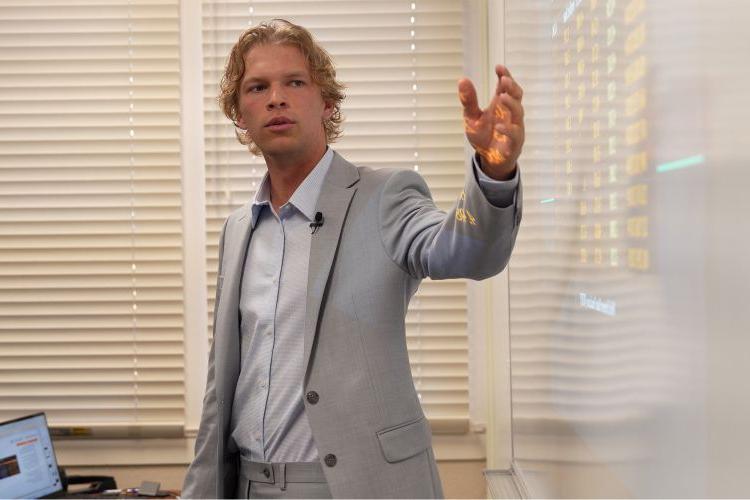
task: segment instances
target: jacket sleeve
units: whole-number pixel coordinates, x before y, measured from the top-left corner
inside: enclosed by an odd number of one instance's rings
[[[201,419],[195,445],[195,456],[187,471],[180,498],[217,498],[217,474],[219,461],[218,452],[218,422],[217,416],[218,408],[216,400],[215,387],[214,342],[212,342],[209,358],[206,389],[204,397]],[[223,280],[222,264],[224,245],[224,236],[226,231],[227,223],[225,222],[222,232],[219,245],[219,260],[217,276],[216,296],[214,308],[214,340],[215,338],[215,321]]]
[[[479,280],[496,275],[506,267],[514,245],[522,214],[522,190],[520,179],[514,203],[504,208],[492,205],[481,190],[473,171],[467,175],[465,186],[452,209],[447,214],[436,207],[424,179],[412,170],[398,170],[389,177],[381,191],[379,209],[381,239],[386,252],[395,263],[415,279],[429,277],[433,279],[464,278]]]

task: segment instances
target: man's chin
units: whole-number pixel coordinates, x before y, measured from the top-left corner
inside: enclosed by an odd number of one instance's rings
[[[276,156],[295,153],[299,148],[298,144],[290,138],[278,137],[271,140],[263,141],[262,144],[255,142],[264,155],[269,155]]]

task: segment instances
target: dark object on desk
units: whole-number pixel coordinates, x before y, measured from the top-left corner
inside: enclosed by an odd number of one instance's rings
[[[59,467],[59,471],[64,491],[73,494],[88,494],[101,493],[107,490],[112,490],[117,489],[116,480],[110,476],[85,476],[81,475],[71,476],[66,475],[64,468]],[[68,485],[79,485],[81,484],[89,484],[86,488],[71,491]]]
[[[170,496],[170,492],[159,490],[160,486],[160,482],[143,481],[141,485],[139,486],[138,491],[138,496],[157,497],[165,497]]]

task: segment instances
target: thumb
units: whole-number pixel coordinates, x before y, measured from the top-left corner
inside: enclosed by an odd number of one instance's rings
[[[482,112],[478,105],[476,90],[472,82],[467,78],[462,78],[458,83],[458,91],[460,100],[464,110],[464,118],[478,119],[482,114]]]

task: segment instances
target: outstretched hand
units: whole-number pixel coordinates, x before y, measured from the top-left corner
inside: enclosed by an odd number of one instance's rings
[[[496,65],[495,70],[499,80],[494,94],[487,108],[483,110],[478,105],[477,94],[473,83],[467,78],[461,79],[458,83],[459,98],[463,106],[465,132],[469,142],[481,157],[481,168],[489,176],[498,180],[507,180],[515,174],[516,162],[521,152],[525,136],[523,117],[524,111],[521,102],[524,91],[513,79],[507,68],[502,65]]]

